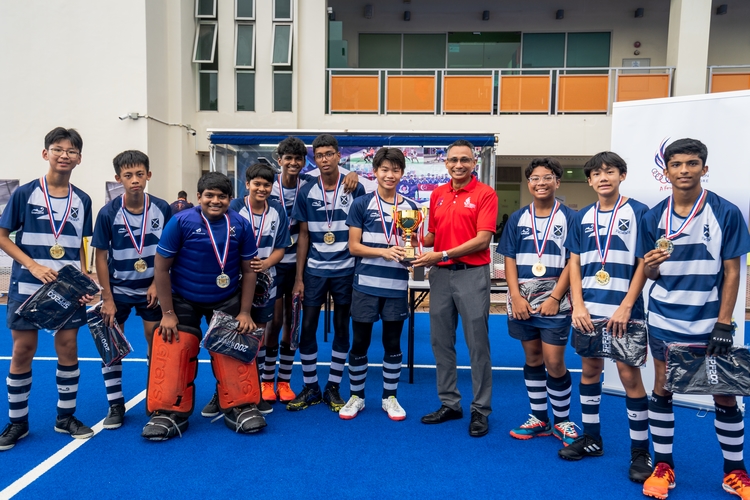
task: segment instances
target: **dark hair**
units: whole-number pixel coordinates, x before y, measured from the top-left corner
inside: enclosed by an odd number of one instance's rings
[[[289,136],[278,144],[276,151],[277,155],[280,157],[286,154],[302,156],[304,158],[307,154],[307,149],[303,141],[297,137]]]
[[[534,158],[526,168],[524,174],[528,180],[531,174],[536,167],[543,167],[547,168],[553,172],[557,179],[560,179],[562,177],[563,171],[562,167],[558,160],[550,157],[546,158]]]
[[[202,194],[205,190],[209,190],[213,189],[218,190],[229,196],[233,196],[233,186],[231,180],[224,174],[217,172],[208,172],[199,179],[197,186],[197,193]]]
[[[183,198],[187,199],[187,194],[184,190],[180,190],[182,191],[179,191],[177,197],[179,198],[177,199]]]
[[[397,148],[381,147],[374,156],[372,161],[373,163],[373,170],[377,170],[381,165],[386,160],[399,167],[403,174],[405,170],[405,158],[403,152]]]
[[[333,147],[336,152],[340,151],[337,139],[333,135],[327,134],[321,134],[315,138],[312,145],[313,151],[321,147]]]
[[[127,150],[117,155],[113,160],[114,172],[119,176],[123,167],[133,167],[139,165],[143,165],[148,173],[149,169],[149,157],[144,153],[137,150]]]
[[[256,178],[260,178],[267,181],[273,185],[275,174],[274,170],[269,166],[261,163],[257,163],[250,166],[246,171],[246,181],[248,182]]]
[[[82,152],[83,146],[83,142],[79,133],[74,129],[66,129],[62,127],[56,127],[45,136],[45,149],[48,150],[51,145],[63,140],[69,140],[75,148]]]
[[[589,178],[591,173],[596,170],[601,169],[603,165],[614,168],[617,168],[620,174],[627,173],[627,164],[618,154],[608,151],[604,151],[593,156],[584,164],[584,173],[587,178]]]
[[[697,155],[702,161],[704,167],[706,164],[708,151],[706,146],[701,141],[688,138],[684,138],[675,141],[666,147],[664,154],[664,162],[665,168],[673,156],[677,154],[688,154]]]
[[[472,151],[472,155],[473,155],[474,149],[474,145],[470,142],[467,140],[461,139],[459,139],[450,144],[446,150],[446,154],[449,154],[450,150],[454,147],[464,146],[468,147]]]

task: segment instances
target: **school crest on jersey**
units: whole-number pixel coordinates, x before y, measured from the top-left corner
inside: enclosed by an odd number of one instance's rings
[[[159,218],[155,218],[151,219],[151,228],[155,230],[159,229],[160,227],[160,223]]]
[[[270,227],[270,231],[273,233],[276,231],[277,221],[273,220],[275,221],[271,221]]]
[[[628,234],[630,231],[630,219],[619,219],[618,222],[618,232],[621,234]]]
[[[553,230],[553,237],[558,238],[562,238],[564,230],[564,229],[563,225],[554,225]]]
[[[69,219],[73,221],[78,221],[79,219],[79,208],[77,207],[73,208],[71,208]]]
[[[236,236],[236,231],[235,226],[230,226],[230,236]]]
[[[708,224],[704,224],[703,229],[703,240],[707,242],[711,241],[710,230],[710,225]]]
[[[349,196],[347,195],[341,195],[340,198],[340,204],[344,207],[348,206],[349,204]]]

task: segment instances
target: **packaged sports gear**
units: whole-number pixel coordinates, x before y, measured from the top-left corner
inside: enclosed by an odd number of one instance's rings
[[[253,362],[263,340],[264,329],[257,329],[247,334],[238,333],[239,322],[232,316],[220,311],[214,311],[208,330],[201,345],[213,353],[230,356],[245,364]]]
[[[214,352],[210,352],[212,369],[217,382],[216,386],[220,410],[226,412],[233,408],[241,407],[249,404],[258,405],[261,393],[256,362],[246,363],[227,355]]]
[[[113,364],[120,361],[128,354],[132,351],[132,347],[124,335],[120,326],[115,321],[113,327],[107,327],[101,314],[102,301],[95,305],[87,310],[87,321],[93,340],[105,366],[109,367]]]
[[[290,348],[294,350],[298,349],[301,326],[302,300],[300,298],[300,293],[295,293],[292,298],[292,323],[290,329],[291,333],[290,344]]]
[[[621,337],[614,336],[606,327],[608,319],[595,319],[591,321],[594,326],[594,332],[582,332],[576,329],[576,334],[574,338],[574,346],[577,354],[584,357],[593,358],[610,358],[635,367],[642,366],[647,360],[647,329],[646,322],[642,320],[632,320],[628,321],[627,333]]]
[[[552,296],[552,292],[557,284],[557,278],[545,278],[543,279],[536,279],[524,282],[519,284],[520,295],[527,300],[532,309],[538,309],[542,303]],[[571,314],[571,308],[570,293],[568,291],[561,297],[554,297],[559,299],[559,309],[558,314]],[[512,318],[512,302],[508,294],[507,310],[509,318]]]
[[[672,393],[683,394],[722,395],[750,395],[750,352],[747,347],[732,347],[726,356],[706,356],[706,344],[693,344],[673,343],[668,345],[666,358],[667,364],[666,384],[665,388]]]
[[[67,265],[58,271],[57,280],[44,284],[40,289],[26,300],[16,311],[18,315],[41,329],[46,329],[55,331],[61,328],[70,320],[81,305],[78,301],[85,295],[93,295],[99,293],[99,287],[94,281],[72,265]]]
[[[159,411],[176,415],[180,417],[187,417],[193,412],[195,391],[194,381],[197,375],[198,365],[197,357],[200,347],[201,330],[185,326],[178,325],[179,341],[166,342],[162,339],[159,328],[154,332],[150,357],[147,387],[147,413]]]
[[[262,307],[267,306],[271,298],[270,293],[272,288],[273,280],[269,271],[267,270],[256,273],[256,286],[253,299],[253,307]]]

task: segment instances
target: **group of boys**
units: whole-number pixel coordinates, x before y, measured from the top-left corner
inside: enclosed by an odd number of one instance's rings
[[[142,319],[150,354],[148,420],[142,436],[156,442],[184,433],[194,406],[194,387],[202,319],[210,321],[215,310],[234,316],[238,333],[266,330],[256,361],[245,365],[211,352],[217,392],[201,414],[213,417],[223,412],[226,425],[239,433],[254,433],[267,425],[263,416],[278,399],[294,412],[324,402],[344,420],[353,419],[365,406],[364,392],[373,324],[382,319],[384,348],[382,407],[393,421],[407,417],[396,396],[402,358],[399,339],[408,310],[404,241],[394,218],[397,210],[419,210],[419,204],[397,192],[407,162],[399,148],[382,148],[371,158],[378,188],[368,195],[353,173],[345,177],[339,170],[340,151],[335,137],[323,134],[312,145],[319,178],[301,173],[308,150],[301,140],[289,136],[277,148],[280,175],[264,164],[251,165],[246,172],[247,197],[233,199],[233,183],[220,173],[205,174],[198,183],[198,205],[172,216],[168,203],[144,192],[151,173],[147,155],[129,150],[114,157],[115,176],[126,192],[100,209],[93,232],[97,274],[102,290],[101,313],[107,326],[123,325],[133,308]],[[602,152],[588,160],[583,170],[599,201],[576,213],[555,199],[563,169],[555,158],[537,158],[524,170],[533,203],[509,216],[497,250],[504,255],[509,299],[508,334],[522,343],[525,356],[523,371],[531,409],[530,419],[509,433],[519,440],[555,434],[564,444],[558,455],[570,461],[604,454],[599,413],[603,359],[584,357],[580,386],[583,432],[569,419],[572,381],[563,357],[567,342],[595,329],[594,321],[601,320],[614,336],[627,335],[633,320],[648,321],[648,342],[655,367],[654,391],[648,398],[638,367],[616,363],[625,392],[631,442],[630,480],[644,483],[644,495],[664,499],[674,485],[672,394],[665,390],[667,343],[707,342],[707,355],[725,355],[732,345],[732,312],[737,298],[741,256],[750,251],[750,237],[740,209],[700,185],[707,170],[707,148],[699,141],[681,138],[665,150],[665,174],[672,184],[672,195],[652,209],[619,193],[628,166],[616,153]],[[16,308],[67,263],[84,269],[83,238],[92,235],[91,198],[70,183],[71,172],[80,162],[83,143],[77,131],[57,127],[46,136],[42,157],[49,162],[48,174],[17,189],[0,221],[0,248],[14,259],[7,318],[13,337],[13,355],[7,380],[10,422],[0,435],[0,450],[7,450],[28,434],[28,401],[31,385],[31,364],[37,345],[38,328],[17,315]],[[84,440],[94,433],[74,416],[79,375],[76,334],[86,318],[83,306],[56,334],[58,400],[55,430]],[[750,499],[750,483],[743,460],[744,423],[734,396],[715,396],[716,432],[724,457],[724,490]],[[330,292],[334,303],[334,333],[328,382],[322,391],[317,376],[317,331],[320,309]],[[102,367],[109,407],[103,426],[112,430],[121,426],[125,415],[121,362]],[[291,327],[296,302],[303,304],[299,347],[304,386],[296,395],[289,385],[294,357]],[[256,308],[252,304],[258,274],[268,274],[270,301]],[[345,403],[339,392],[347,357],[349,364],[350,398]],[[653,280],[646,313],[641,294],[647,278]],[[532,306],[529,290],[546,290],[545,300]],[[654,446],[654,466],[649,451],[649,426]],[[555,421],[548,418],[548,397]],[[488,432],[485,415],[480,433]]]

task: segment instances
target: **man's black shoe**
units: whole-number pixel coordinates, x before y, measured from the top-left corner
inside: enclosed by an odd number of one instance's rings
[[[583,434],[577,438],[568,446],[558,450],[558,455],[562,458],[567,460],[576,461],[588,456],[595,457],[603,456],[603,443],[601,439],[597,440],[586,434]]]
[[[471,416],[471,421],[469,427],[469,432],[470,436],[475,437],[479,437],[483,436],[487,434],[489,429],[488,420],[487,416],[484,415],[477,411],[472,411]]]
[[[462,409],[455,410],[443,405],[440,409],[432,413],[430,413],[422,417],[421,421],[425,424],[437,424],[447,422],[445,421],[460,419],[463,417],[463,413]]]
[[[27,436],[29,432],[29,427],[28,422],[22,422],[20,423],[9,423],[0,434],[0,451],[5,451],[14,447],[17,441]]]
[[[636,448],[631,450],[631,461],[629,471],[629,477],[631,481],[639,483],[645,482],[651,475],[654,469],[651,457],[649,451],[646,449],[640,449]]]

